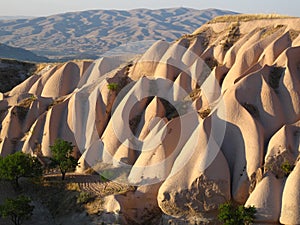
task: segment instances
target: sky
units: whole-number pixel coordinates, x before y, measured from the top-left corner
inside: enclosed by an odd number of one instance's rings
[[[276,13],[300,17],[300,0],[239,0],[192,0],[115,0],[47,0],[49,1],[41,0],[0,0],[0,16],[44,16],[67,12],[88,10],[91,9],[114,9],[125,10],[137,8],[148,8],[152,9],[178,7],[186,7],[200,9],[214,8],[221,9],[225,9],[242,13]]]

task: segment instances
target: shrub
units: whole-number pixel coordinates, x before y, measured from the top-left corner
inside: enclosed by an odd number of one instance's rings
[[[285,160],[281,165],[281,168],[285,175],[286,176],[287,176],[291,173],[294,168],[294,165],[292,165],[288,162],[290,161]]]
[[[107,83],[107,88],[112,91],[117,91],[118,87],[118,84],[116,83],[109,83],[108,85]]]
[[[244,205],[235,206],[231,203],[225,203],[221,205],[220,204],[219,210],[218,219],[226,225],[240,225],[249,224],[253,222],[255,217],[256,209],[254,206],[246,207],[242,206]]]
[[[21,195],[14,199],[8,198],[4,201],[4,204],[0,206],[0,213],[3,218],[10,218],[10,219],[15,225],[19,225],[23,223],[26,219],[27,220],[31,218],[33,212],[34,206],[30,205],[31,201],[32,200],[28,197]]]
[[[77,198],[77,204],[85,204],[89,202],[93,197],[91,193],[87,192],[86,192],[82,191],[84,192],[80,192]]]

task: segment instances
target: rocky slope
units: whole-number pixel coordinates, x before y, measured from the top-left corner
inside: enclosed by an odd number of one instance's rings
[[[233,14],[232,12],[214,9],[202,10],[198,10],[186,8],[172,8],[170,9],[161,9],[157,10],[139,9],[127,11],[109,10],[95,10],[79,12],[73,12],[45,17],[0,21],[0,32],[1,42],[11,46],[24,48],[31,51],[39,55],[54,59],[63,58],[77,58],[97,58],[102,54],[109,50],[122,44],[144,40],[158,40],[165,39],[168,41],[174,41],[184,33],[190,33],[204,23],[218,15]]]
[[[90,166],[110,179],[136,186],[135,190],[123,194],[107,197],[104,203],[105,211],[122,224],[147,224],[163,214],[162,223],[182,224],[184,220],[192,224],[215,223],[218,206],[222,203],[230,201],[245,205],[254,205],[257,209],[256,222],[260,224],[300,224],[300,204],[300,165],[299,161],[300,109],[299,101],[300,95],[300,18],[270,18],[266,16],[248,16],[241,17],[228,17],[224,20],[220,19],[204,25],[192,34],[184,36],[172,44],[159,40],[141,56],[131,59],[125,56],[100,59],[94,62],[69,62],[62,66],[54,66],[42,75],[34,75],[7,93],[0,103],[1,133],[0,151],[3,156],[19,150],[41,156],[52,156],[49,147],[57,137],[74,142],[80,164],[79,173]]]

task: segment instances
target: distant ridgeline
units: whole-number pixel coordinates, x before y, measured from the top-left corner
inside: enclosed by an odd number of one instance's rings
[[[234,14],[233,12],[214,9],[200,10],[185,8],[172,8],[168,9],[160,9],[156,10],[138,9],[128,11],[116,10],[95,10],[79,12],[73,12],[44,17],[24,19],[8,20],[0,20],[0,38],[1,42],[11,46],[24,48],[33,52],[38,55],[56,60],[85,59],[95,59],[109,50],[126,43],[147,40],[162,40],[173,41],[180,37],[183,33],[190,33],[203,24],[218,15],[230,14]],[[32,58],[34,61],[39,59]]]

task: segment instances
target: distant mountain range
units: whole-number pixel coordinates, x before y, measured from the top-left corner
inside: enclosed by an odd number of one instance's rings
[[[33,18],[35,17],[27,16],[0,16],[0,20],[11,20],[24,19],[28,19]]]
[[[234,12],[214,9],[200,10],[185,8],[171,8],[169,9],[150,10],[148,9],[139,9],[127,11],[113,10],[96,10],[77,12],[73,12],[44,17],[26,19],[6,20],[0,20],[0,32],[1,42],[11,46],[24,48],[33,52],[38,55],[42,55],[51,59],[93,58],[97,58],[104,53],[122,44],[145,40],[157,40],[164,39],[168,41],[174,41],[185,33],[190,33],[215,16],[229,14],[235,14]]]

